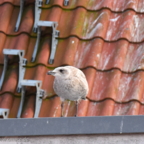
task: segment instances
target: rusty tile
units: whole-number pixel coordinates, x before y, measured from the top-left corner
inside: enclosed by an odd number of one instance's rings
[[[126,71],[126,72],[130,71],[134,71],[138,69],[143,69],[143,43],[137,44],[128,43],[128,42],[124,40],[122,40],[112,43],[104,43],[102,52],[101,53],[101,57],[100,57],[98,69],[104,69],[102,70],[109,69],[115,67],[116,67],[122,70],[122,71]]]
[[[127,57],[127,50],[129,53],[128,48],[129,50],[129,44],[128,42],[124,40],[122,40],[112,43],[104,43],[100,58],[99,62],[98,69],[107,70],[105,69],[110,69],[115,67],[120,69],[124,71],[126,70],[123,67],[123,66],[125,62],[125,60],[124,62],[126,55]]]
[[[76,10],[70,11],[62,10],[62,9],[58,7],[54,7],[50,9],[47,9],[43,10],[41,16],[41,20],[55,21],[59,22],[57,23],[59,24],[57,29],[60,30],[60,37],[68,37],[69,35],[73,35],[80,36],[81,38],[80,33],[82,36],[84,32],[85,33],[83,29],[83,26],[86,14],[86,10],[82,8],[74,9]]]
[[[69,117],[76,116],[76,103],[71,101],[66,101],[63,103],[62,116],[65,117]]]
[[[92,68],[86,68],[88,69],[84,69],[83,71],[86,77],[88,83],[89,91],[88,95],[87,96],[89,99],[91,96],[92,92],[91,88],[93,88],[95,80],[94,78],[96,77],[96,70]]]
[[[40,63],[46,65],[48,64],[49,56],[50,58],[51,44],[50,39],[46,38],[48,39],[44,39],[44,41],[40,43],[41,46],[39,50],[36,58],[37,58],[35,62],[36,63]]]
[[[55,93],[53,89],[53,83],[54,77],[47,75],[47,71],[62,65],[72,65],[82,69],[86,76],[90,90],[87,96],[87,100],[83,100],[79,103],[78,108],[77,116],[95,116],[128,115],[139,115],[143,114],[144,96],[143,90],[144,80],[143,82],[144,73],[142,70],[144,65],[143,54],[143,29],[144,17],[143,0],[138,0],[129,1],[123,0],[114,0],[116,1],[108,0],[96,0],[84,1],[80,0],[76,1],[71,0],[68,7],[63,6],[63,0],[56,1],[58,0],[51,1],[49,5],[43,5],[41,20],[57,21],[59,25],[57,29],[60,30],[60,36],[58,39],[58,44],[54,64],[50,65],[47,63],[51,52],[51,36],[49,35],[50,29],[43,28],[42,35],[35,62],[31,63],[31,58],[34,48],[36,40],[36,35],[32,31],[34,20],[34,5],[33,1],[26,1],[19,31],[15,34],[14,29],[19,11],[19,0],[2,0],[0,4],[0,64],[3,64],[3,56],[2,51],[4,48],[17,49],[21,49],[26,51],[25,57],[29,60],[26,69],[25,79],[40,80],[42,81],[42,89],[46,90],[47,95],[47,99],[43,101],[39,117],[61,117],[61,103],[59,97],[55,96]],[[19,106],[20,98],[20,93],[15,97],[18,78],[18,66],[14,64],[19,60],[12,57],[11,58],[10,68],[8,68],[2,89],[0,92],[0,107],[6,108],[10,108],[10,118],[16,117]],[[34,116],[35,104],[35,94],[29,95],[30,93],[34,93],[36,89],[28,88],[29,92],[23,109],[22,118],[31,118]],[[75,102],[64,101],[63,114],[68,117],[76,115],[76,106]],[[0,67],[0,75],[2,71],[2,67]],[[112,11],[120,11],[118,13]]]
[[[21,33],[21,32],[30,33],[32,32],[33,25],[34,21],[34,17],[33,10],[34,6],[32,5],[28,5],[30,6],[25,7],[21,22],[19,28],[18,32],[14,32],[14,30],[16,23],[19,12],[19,8],[11,6],[13,8],[13,12],[10,14],[12,14],[10,18],[9,17],[10,22],[9,20],[10,25],[7,30],[8,31],[3,31],[6,33],[11,35],[15,35]],[[6,8],[8,8],[8,4],[4,4],[6,5]]]
[[[110,98],[118,102],[128,102],[131,100],[136,100],[141,102],[144,103],[143,92],[143,88],[144,82],[142,78],[143,76],[144,78],[144,73],[142,72],[137,72],[133,74],[125,74],[118,70],[113,70],[106,72],[98,72],[94,69],[92,68],[88,68],[83,70],[85,74],[88,81],[89,86],[90,90],[88,96],[86,96],[92,100],[97,101],[103,100],[107,98]],[[46,74],[46,73],[49,69],[41,65],[33,68],[27,68],[25,78],[28,79],[42,80],[42,88],[47,91],[47,96],[50,97],[55,95],[52,85],[53,85],[53,80],[54,78]],[[4,91],[9,91],[14,90],[11,92],[15,92],[16,84],[14,88],[8,87],[8,89]],[[9,86],[14,86],[12,85],[11,85]],[[4,84],[5,85],[6,81]]]
[[[62,9],[58,7],[53,7],[55,8],[47,9],[43,9],[41,15],[40,19],[42,20],[53,21],[59,22],[61,18],[61,15],[63,10]]]
[[[76,63],[73,65],[79,68],[84,68],[90,66],[97,68],[98,68],[99,61],[101,56],[101,52],[103,48],[104,41],[98,38],[99,39],[94,39],[90,41],[80,41],[75,55],[75,60],[74,62]]]
[[[59,7],[55,6],[56,7],[52,7],[49,9],[43,9],[42,12],[41,16],[41,20],[56,21],[58,22],[58,30],[60,30],[60,37],[63,38],[71,36],[76,36],[83,39],[91,39],[95,37],[100,37],[108,41],[113,41],[117,40],[121,38],[124,38],[132,42],[141,42],[143,39],[143,14],[139,14],[131,10],[126,11],[122,13],[114,13],[109,10],[105,9],[100,10],[95,12],[91,11],[87,11],[83,8],[80,7],[76,9],[72,10],[65,10]],[[33,24],[34,22],[33,5],[30,5],[26,7],[23,16],[19,30],[16,34],[14,31],[14,29],[16,22],[17,18],[16,15],[18,15],[19,11],[17,7],[14,7],[8,3],[2,6],[2,11],[5,15],[1,17],[1,21],[3,21],[6,23],[2,23],[2,28],[1,26],[0,30],[8,34],[15,35],[21,32],[25,32],[30,34],[33,35],[32,30]],[[10,6],[11,8],[12,13],[5,14],[5,9],[9,8]],[[5,17],[10,20],[4,20]],[[8,27],[9,22],[10,23],[12,24]]]
[[[18,111],[20,103],[20,97],[15,97],[14,95],[14,98],[12,106],[10,110],[9,117],[10,118],[16,118],[17,116]]]
[[[118,102],[128,102],[131,100],[137,100],[143,103],[144,98],[143,97],[143,88],[144,82],[142,78],[144,77],[144,73],[142,72],[138,72],[131,74],[127,74],[123,73],[118,70],[114,70],[106,72],[98,72],[94,70],[93,69],[93,74],[88,76],[87,73],[90,74],[91,74],[91,68],[89,68],[86,73],[86,70],[84,71],[86,75],[88,82],[90,88],[92,88],[89,92],[88,96],[91,100],[98,101],[103,100],[107,98],[109,98],[113,99]]]
[[[124,103],[120,104],[121,103],[116,103],[112,100],[108,99],[107,100],[100,102],[90,102],[87,113],[86,117],[87,116],[109,116],[116,115],[114,116],[125,115],[139,115],[141,113],[142,115],[143,104],[142,106],[139,102],[135,101],[132,101],[128,103]]]
[[[144,12],[144,4],[143,0],[139,0],[139,2],[137,6],[137,11],[142,12]]]
[[[116,70],[108,72],[98,72],[94,69],[90,68],[88,68],[84,70],[84,72],[87,78],[90,89],[88,96],[90,99],[98,101],[107,98],[111,98],[119,102],[127,102],[133,99],[136,100],[141,101],[143,104],[143,80],[141,79],[144,75],[143,72],[139,72],[132,74],[120,74],[122,73],[118,70]],[[46,75],[46,72],[49,70],[43,66],[38,66],[36,67],[27,69],[26,72],[25,78],[28,79],[42,80],[43,82],[42,88],[47,91],[47,95],[50,96],[56,95],[55,94],[52,87],[53,83],[53,77]],[[11,91],[9,86],[9,89],[5,91]],[[13,87],[13,93],[15,89]],[[36,74],[33,73],[36,72]],[[94,78],[95,76],[95,80]],[[98,82],[98,86],[97,84]],[[93,86],[93,90],[92,88]],[[131,89],[132,87],[132,91]]]
[[[6,35],[2,33],[0,33],[0,63],[2,63],[3,63],[3,53],[2,53],[5,42],[6,38]],[[2,62],[1,62],[1,61],[2,61]]]
[[[13,104],[14,98],[14,96],[8,93],[1,95],[2,98],[0,104],[0,108],[6,108],[11,109]]]
[[[54,0],[49,2],[51,3],[47,5],[43,5],[44,8],[48,8],[53,6],[56,5],[57,5],[63,8],[68,9],[74,9],[78,7],[83,7],[89,10],[98,10],[104,8],[108,8],[113,11],[118,12],[123,12],[123,11],[128,9],[132,9],[138,12],[143,12],[143,1],[141,0],[137,1],[139,0],[126,1],[128,0],[114,0],[116,1],[110,0],[84,0],[86,1],[80,0],[75,1],[73,0],[69,0],[69,5],[67,6],[63,6],[63,0]],[[44,0],[44,4],[45,2],[45,0]]]
[[[87,109],[88,111],[89,103],[90,103],[89,100],[83,100],[78,104],[78,108],[77,115],[79,117],[83,117],[87,115]]]
[[[18,0],[1,0],[0,3],[0,5],[7,3],[16,4],[16,2],[19,6],[20,1]]]
[[[111,116],[113,113],[113,111],[115,103],[113,100],[106,100],[102,102],[90,102],[89,107],[88,105],[87,115],[85,116]]]
[[[28,103],[25,103],[21,117],[24,118],[33,118],[34,117],[35,107],[35,98],[36,96],[35,95],[31,95],[30,97],[29,95],[26,101]]]
[[[39,117],[60,117],[61,115],[61,103],[59,97],[54,97],[56,98],[48,99],[44,100],[42,104]]]
[[[103,72],[96,72],[96,74],[93,85],[93,89],[91,89],[91,94],[89,98],[92,100],[96,100],[97,101],[102,100],[106,98],[111,98],[115,100],[117,96],[117,89],[119,85],[119,83],[121,76],[121,72],[117,70],[111,70],[113,71]]]
[[[43,81],[42,82],[42,89],[43,89],[47,92],[47,96],[50,97],[55,95],[53,88],[53,79],[55,78],[49,75],[47,75],[47,72],[50,70],[45,67],[46,66],[39,65],[39,66],[31,68],[27,68],[26,71],[24,79],[39,80]]]
[[[91,39],[95,37],[101,37],[106,40],[109,41],[113,41],[117,40],[121,38],[124,38],[130,41],[135,42],[139,42],[143,40],[143,14],[135,14],[137,13],[131,10],[120,13],[113,13],[109,10],[105,9],[95,12],[87,11],[83,8],[79,8],[72,10],[67,11],[62,9],[58,7],[52,7],[51,9],[47,9],[43,10],[41,17],[41,20],[51,20],[56,21],[59,23],[58,30],[60,30],[60,37],[63,38],[67,37],[70,35],[74,35],[79,37],[83,39]],[[53,16],[51,19],[51,13],[53,14],[57,12],[59,9],[59,16]]]
[[[128,50],[127,51],[126,56],[124,60],[123,70],[126,71],[134,71],[138,69],[143,69],[144,65],[144,60],[143,53],[144,43],[139,43],[141,44],[129,44]]]
[[[101,39],[98,38],[88,41],[79,40],[78,38],[72,37],[63,40],[59,39],[57,48],[55,58],[54,64],[50,65],[48,62],[50,54],[51,48],[50,43],[50,37],[43,37],[41,40],[35,62],[31,64],[31,59],[34,48],[36,42],[36,38],[32,38],[25,34],[21,34],[17,36],[9,37],[11,36],[5,36],[5,35],[1,33],[2,39],[4,39],[3,44],[2,50],[1,51],[5,48],[16,49],[25,50],[26,52],[25,56],[28,60],[28,62],[27,66],[35,66],[38,64],[42,64],[49,67],[56,67],[62,65],[73,65],[79,68],[85,68],[91,66],[97,68],[97,69],[106,70],[113,68],[118,68],[123,71],[128,72],[136,71],[136,70],[144,68],[143,51],[144,43],[129,43],[128,41],[124,40],[120,40],[116,42],[108,43],[110,42],[105,42]],[[3,54],[1,53],[0,63],[3,63]],[[42,56],[45,55],[44,57]]]
[[[117,101],[121,102],[122,101],[124,102],[132,100],[137,100],[143,103],[144,102],[143,99],[144,99],[143,96],[143,90],[144,80],[143,82],[144,73],[142,72],[136,72],[138,73],[130,74],[122,74],[120,81],[119,86],[117,90]]]
[[[31,59],[35,44],[36,40],[36,38],[30,37],[26,34],[22,33],[20,35],[16,36],[7,36],[1,33],[0,33],[2,40],[3,38],[3,43],[5,44],[1,45],[4,47],[1,49],[1,52],[0,63],[3,63],[3,60],[4,56],[2,52],[2,51],[4,48],[13,49],[21,50],[25,50],[25,55],[24,57],[28,60],[28,64],[31,65],[32,63],[30,64]]]
[[[9,26],[10,20],[13,12],[13,8],[14,9],[12,5],[8,4],[3,4],[5,5],[1,5],[0,8],[0,31],[2,31],[6,33]]]
[[[117,0],[115,1],[113,1],[113,5],[112,6],[114,11],[123,11],[127,9],[132,9],[136,11],[139,11],[137,7],[138,3],[140,4],[141,3],[137,0],[128,1],[124,0],[126,1],[119,0],[121,1]]]
[[[7,3],[9,3],[15,6],[20,6],[20,0],[1,0],[0,3],[0,5]],[[33,3],[34,5],[35,0],[26,0],[25,2],[25,6],[26,5]]]
[[[139,112],[138,114],[140,115],[144,115],[144,105],[140,105]]]
[[[17,87],[18,79],[18,67],[16,66],[13,67],[8,69],[6,73],[5,79],[3,84],[2,87],[1,93],[6,92],[10,92],[15,93]]]
[[[142,107],[144,106],[139,103],[140,102],[135,101],[133,101],[128,103],[122,104],[115,104],[114,107],[113,115],[117,115],[115,116],[120,115],[139,115],[140,107]]]

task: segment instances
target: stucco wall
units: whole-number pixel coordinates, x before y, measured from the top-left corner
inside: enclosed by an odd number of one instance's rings
[[[10,137],[12,138],[6,137],[0,138],[0,144],[144,144],[144,133],[143,135],[135,134],[136,135],[132,134],[134,135],[95,135],[77,136],[56,136],[34,137]]]

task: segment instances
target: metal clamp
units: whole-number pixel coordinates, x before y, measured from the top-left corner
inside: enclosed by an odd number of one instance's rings
[[[70,5],[69,4],[69,0],[64,0],[64,6]],[[46,0],[46,4],[49,4],[50,0]]]
[[[33,53],[31,61],[32,62],[36,61],[35,60],[38,49],[39,44],[40,40],[41,31],[40,27],[44,26],[47,27],[52,27],[52,33],[53,31],[52,35],[51,50],[51,52],[49,62],[51,64],[53,64],[55,55],[56,49],[58,42],[58,40],[56,39],[59,35],[59,31],[57,30],[56,29],[58,25],[58,24],[57,22],[47,21],[39,21],[37,25],[38,25],[37,36],[37,38]]]
[[[39,25],[37,25],[40,18],[41,12],[42,10],[38,7],[42,7],[43,1],[44,0],[35,0],[35,20],[33,30],[36,34],[38,26]]]
[[[37,23],[39,20],[41,12],[41,9],[38,7],[42,7],[43,1],[44,0],[35,0],[35,19],[33,31],[36,32],[37,30]],[[16,24],[15,28],[15,32],[17,32],[19,28],[19,27],[22,17],[24,6],[24,4],[25,0],[20,0],[20,10]]]
[[[19,79],[17,87],[17,92],[20,92],[21,90],[21,86],[20,81],[23,80],[25,73],[25,67],[22,67],[26,65],[27,61],[27,59],[23,58],[25,53],[25,51],[23,50],[7,49],[5,49],[3,50],[4,58],[4,66],[0,82],[0,88],[1,90],[2,86],[5,76],[7,68],[8,62],[8,55],[18,55],[19,57]]]
[[[24,7],[24,1],[26,0],[20,0],[20,10],[17,20],[15,28],[15,30],[13,31],[17,32],[18,31],[21,20]]]
[[[22,87],[21,96],[21,100],[17,116],[19,119],[21,116],[22,110],[24,102],[25,96],[25,86],[36,86],[36,90],[37,90],[36,94],[36,98],[35,111],[34,118],[38,118],[42,102],[42,97],[44,97],[45,93],[45,91],[41,89],[42,82],[37,80],[22,80],[21,83]]]
[[[4,119],[8,118],[9,113],[9,109],[1,108],[0,109],[0,117],[1,115]]]

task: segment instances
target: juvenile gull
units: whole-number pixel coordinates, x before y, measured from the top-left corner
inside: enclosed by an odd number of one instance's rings
[[[52,71],[47,72],[49,73],[47,74],[52,75],[55,77],[53,87],[55,92],[60,98],[62,102],[62,104],[64,100],[76,101],[78,103],[81,99],[85,99],[88,93],[89,87],[88,89],[88,84],[85,76],[83,72],[77,68],[76,68],[72,66],[67,66],[63,67],[60,67],[56,68]]]

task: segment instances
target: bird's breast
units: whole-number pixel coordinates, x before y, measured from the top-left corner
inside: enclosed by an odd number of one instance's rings
[[[68,79],[64,81],[59,79],[55,79],[54,82],[54,83],[53,87],[55,92],[58,96],[63,98],[66,99],[75,101],[76,100],[82,98],[80,97],[84,97],[86,96],[86,92],[82,84],[76,82],[75,84],[73,81],[71,81]]]

